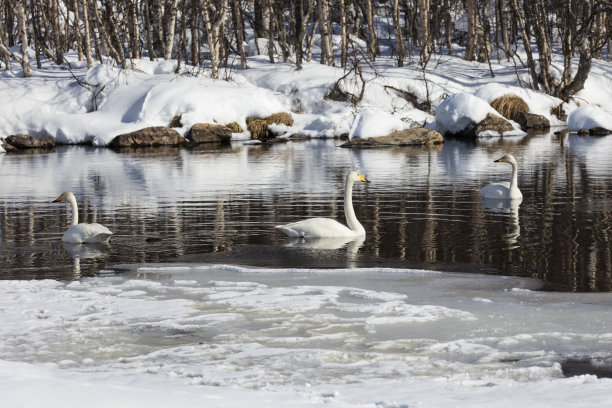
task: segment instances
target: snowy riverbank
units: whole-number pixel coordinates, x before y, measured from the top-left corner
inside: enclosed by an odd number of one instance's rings
[[[492,79],[487,65],[465,61],[457,56],[440,56],[423,71],[414,63],[402,68],[395,67],[391,59],[380,57],[372,69],[365,72],[367,81],[363,99],[357,105],[325,99],[335,82],[344,75],[344,70],[312,62],[305,64],[301,71],[289,63],[270,64],[263,56],[249,57],[247,70],[225,71],[228,81],[208,79],[206,70],[187,67],[175,75],[176,61],[160,61],[136,60],[134,70],[121,70],[109,64],[99,64],[90,70],[72,54],[66,54],[72,70],[45,60],[42,69],[34,69],[34,77],[23,79],[19,66],[13,63],[11,71],[0,72],[1,135],[24,133],[39,137],[53,137],[60,143],[79,143],[90,142],[98,146],[106,145],[117,135],[150,126],[168,126],[173,117],[180,115],[183,127],[175,129],[183,134],[198,122],[224,124],[236,122],[246,129],[246,118],[263,117],[279,111],[293,112],[294,125],[277,129],[281,135],[301,134],[312,137],[332,137],[349,133],[356,113],[371,110],[393,116],[387,128],[422,126],[435,121],[435,109],[449,96],[460,93],[470,94],[487,103],[500,96],[510,93],[518,95],[528,104],[530,111],[547,118],[554,127],[567,125],[551,113],[551,108],[561,105],[562,100],[519,86],[514,67],[508,63],[500,62],[494,66],[496,76]],[[573,121],[579,126],[612,113],[604,110],[612,105],[612,83],[607,62],[594,60],[592,70],[584,90],[574,100],[601,107],[592,113],[582,111],[580,119]],[[420,110],[407,100],[405,92],[417,99],[416,105],[431,103],[430,109]],[[562,106],[569,116],[578,106],[575,101]],[[368,115],[375,124],[380,121],[380,114]],[[233,135],[235,139],[248,138],[247,132]],[[362,129],[373,129],[372,123],[362,123]],[[363,130],[361,137],[371,136],[373,131]],[[350,89],[350,80],[342,86]],[[468,112],[473,109],[468,106],[462,108]],[[473,111],[482,110],[475,105]]]

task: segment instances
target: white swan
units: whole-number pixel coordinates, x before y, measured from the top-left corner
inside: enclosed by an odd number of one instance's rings
[[[73,243],[98,243],[108,241],[113,233],[103,225],[95,223],[78,223],[78,211],[76,199],[72,192],[64,192],[55,200],[52,202],[66,202],[70,203],[72,207],[73,219],[71,226],[67,229],[62,238],[62,242]]]
[[[506,155],[494,161],[495,162],[506,162],[512,164],[512,173],[510,182],[491,183],[483,187],[478,191],[482,194],[484,198],[503,199],[521,199],[523,196],[517,185],[517,178],[518,168],[516,160],[513,155],[507,153]]]
[[[352,188],[355,181],[369,182],[363,176],[355,171],[351,171],[346,177],[344,203],[344,210],[348,227],[345,225],[335,220],[327,218],[313,218],[283,225],[279,225],[275,227],[291,237],[312,238],[339,237],[352,237],[365,236],[365,230],[356,217],[352,203]]]

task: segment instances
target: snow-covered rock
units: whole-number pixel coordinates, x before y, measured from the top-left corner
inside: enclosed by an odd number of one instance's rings
[[[594,105],[586,105],[578,108],[569,114],[568,119],[568,127],[570,131],[578,131],[582,129],[595,129],[599,128],[609,130],[607,131],[612,131],[612,114]]]
[[[485,101],[475,96],[465,93],[458,93],[448,98],[441,103],[436,110],[436,116],[435,123],[432,127],[442,133],[455,134],[466,133],[470,128],[474,129],[475,136],[505,136],[524,135],[525,133],[512,123],[508,122],[509,127],[497,127],[493,129],[477,129],[477,125],[488,119],[489,121],[493,122],[492,117],[506,120]]]
[[[365,139],[387,135],[395,131],[406,129],[410,127],[409,124],[402,121],[397,117],[390,114],[380,109],[372,108],[357,114],[353,120],[349,134],[349,139],[360,138]]]

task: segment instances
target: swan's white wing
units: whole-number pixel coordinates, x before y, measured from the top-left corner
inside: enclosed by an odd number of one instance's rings
[[[71,226],[64,234],[62,240],[63,242],[74,243],[99,243],[108,241],[113,233],[103,225],[95,223],[82,223]]]
[[[485,198],[502,199],[506,199],[510,197],[510,182],[500,182],[498,183],[492,183],[485,186],[478,190]]]
[[[356,233],[340,222],[327,218],[313,218],[274,227],[291,237],[313,238],[320,237],[339,237],[356,236]]]

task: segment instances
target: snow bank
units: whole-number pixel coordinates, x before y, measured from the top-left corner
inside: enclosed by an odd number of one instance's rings
[[[477,124],[484,120],[488,114],[492,114],[496,116],[502,116],[484,100],[472,95],[464,93],[459,93],[448,98],[441,103],[436,110],[435,128],[442,133],[459,133],[472,124]],[[524,135],[524,132],[517,128],[516,125],[511,122],[515,129],[514,131],[504,132],[503,136],[518,135]],[[497,136],[488,131],[486,136]]]
[[[578,131],[582,129],[604,128],[605,129],[612,130],[612,114],[599,107],[592,105],[586,105],[576,109],[569,114],[567,123],[570,131]]]
[[[107,145],[116,135],[151,126],[167,126],[174,116],[182,115],[183,127],[176,130],[185,133],[196,123],[214,123],[225,124],[236,121],[246,130],[246,118],[251,117],[264,117],[290,108],[283,103],[282,95],[264,88],[254,86],[238,76],[234,82],[173,74],[177,62],[167,61],[156,62],[136,60],[136,71],[120,69],[108,64],[99,64],[91,69],[73,68],[73,74],[89,85],[81,87],[70,74],[52,67],[35,72],[35,76],[27,79],[17,78],[0,82],[0,103],[3,107],[3,119],[0,123],[0,134],[28,133],[40,137],[54,137],[59,143],[75,143],[90,142],[100,146]],[[66,57],[74,59],[74,54]]]
[[[406,129],[410,126],[397,117],[390,114],[380,109],[368,109],[368,110],[358,113],[355,117],[351,126],[349,134],[349,139],[359,138],[366,139],[372,137],[378,137],[387,135],[394,131]]]

